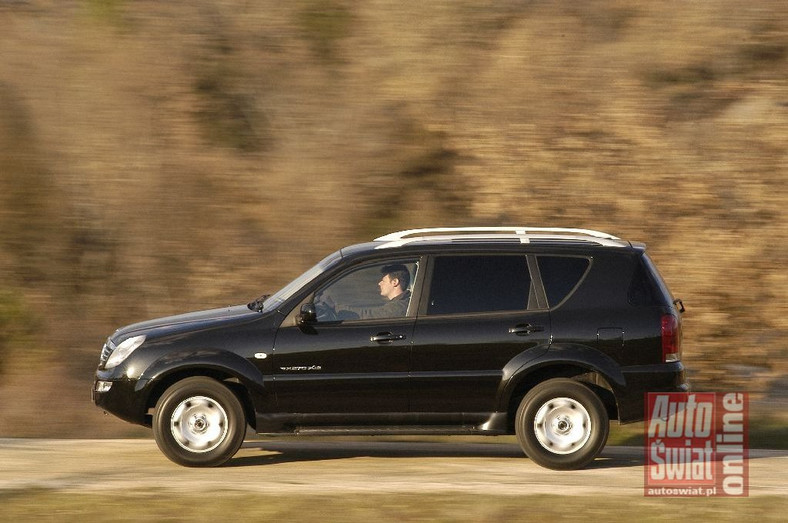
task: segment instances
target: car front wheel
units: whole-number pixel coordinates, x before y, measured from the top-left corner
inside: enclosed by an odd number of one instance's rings
[[[243,409],[239,400],[230,390],[214,379],[203,377],[193,377],[179,381],[167,389],[157,403],[153,421],[153,432],[155,441],[160,449],[170,460],[181,465],[193,467],[203,467],[218,466],[227,462],[240,448],[245,434],[246,422]]]
[[[556,470],[569,470],[581,468],[593,460],[605,446],[609,429],[609,419],[604,405],[597,395],[582,383],[570,379],[558,378],[546,381],[536,386],[525,395],[517,411],[515,425],[518,440],[526,455],[539,465]]]

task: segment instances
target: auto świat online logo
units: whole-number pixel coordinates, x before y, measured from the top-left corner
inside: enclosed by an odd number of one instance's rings
[[[748,445],[748,393],[648,393],[646,397],[644,491],[644,496],[672,496],[687,497],[710,496],[749,496]]]

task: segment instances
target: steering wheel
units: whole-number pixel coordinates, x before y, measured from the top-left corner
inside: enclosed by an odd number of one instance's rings
[[[339,319],[335,308],[326,301],[322,299],[322,295],[315,297],[316,319],[317,317],[318,322],[327,322],[336,321]]]

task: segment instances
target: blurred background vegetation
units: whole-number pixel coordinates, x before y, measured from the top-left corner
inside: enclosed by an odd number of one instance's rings
[[[393,230],[434,225],[516,225],[589,227],[647,243],[669,286],[686,303],[684,357],[697,390],[747,390],[766,413],[785,415],[788,395],[788,273],[788,3],[782,0],[684,2],[463,0],[449,2],[314,0],[292,1],[0,0],[0,436],[104,436],[137,434],[136,429],[113,418],[104,420],[89,399],[92,376],[104,338],[119,326],[152,317],[243,302],[276,289],[334,249]]]

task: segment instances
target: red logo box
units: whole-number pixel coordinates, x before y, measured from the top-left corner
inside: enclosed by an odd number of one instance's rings
[[[646,399],[645,428],[645,439],[644,496],[673,496],[686,497],[709,496],[747,496],[749,492],[748,447],[748,393],[648,393]]]

